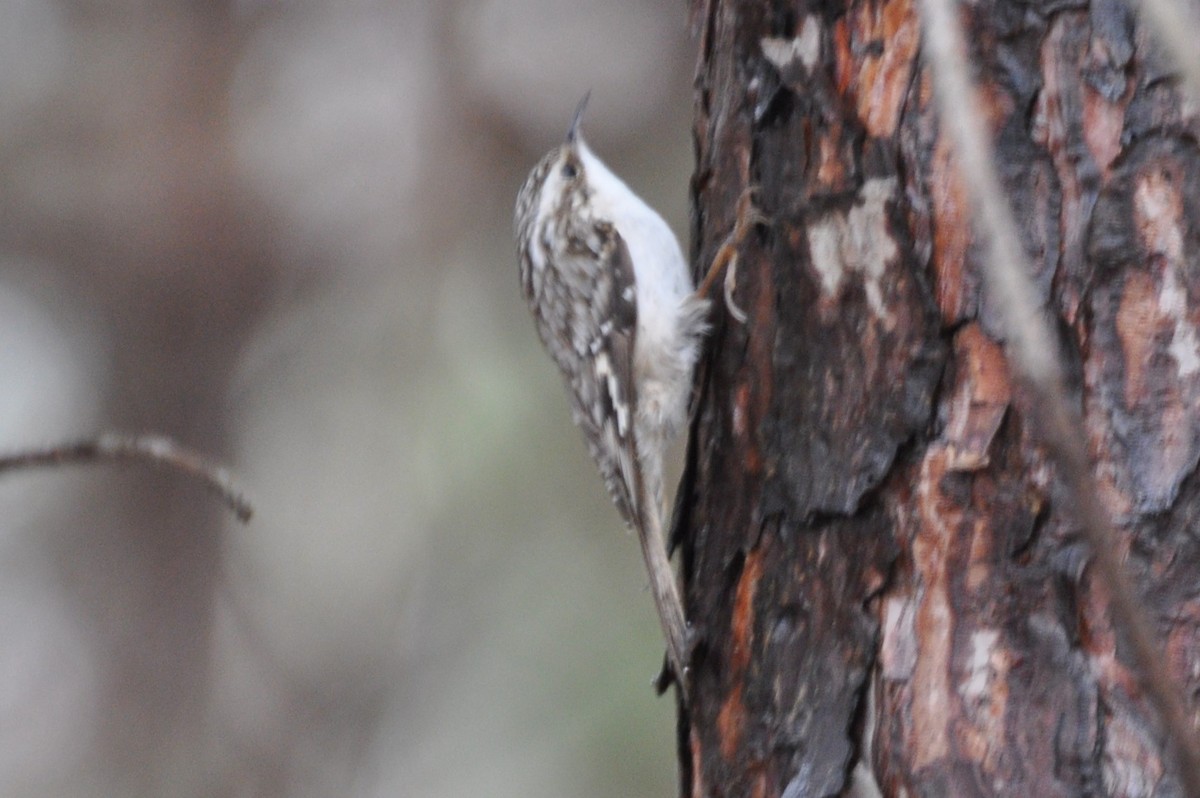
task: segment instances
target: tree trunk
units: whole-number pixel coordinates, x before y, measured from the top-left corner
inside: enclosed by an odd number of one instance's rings
[[[742,190],[757,185],[756,203],[771,220],[741,246],[733,299],[750,317],[743,326],[718,307],[674,532],[682,546],[687,609],[701,636],[680,736],[684,796],[772,796],[883,795],[1179,795],[1182,791],[1158,719],[1142,693],[1052,466],[1028,425],[1028,394],[1008,369],[997,311],[982,291],[981,256],[954,154],[936,119],[930,75],[920,58],[919,17],[913,0],[859,0],[825,7],[748,0],[694,0],[693,23],[699,40],[695,256],[698,270],[716,253]],[[1056,320],[1104,503],[1119,528],[1123,555],[1194,718],[1200,675],[1200,536],[1193,532],[1200,496],[1200,170],[1196,119],[1184,112],[1170,68],[1126,7],[1115,0],[1043,4],[999,0],[960,7],[1004,182],[1043,303]]]

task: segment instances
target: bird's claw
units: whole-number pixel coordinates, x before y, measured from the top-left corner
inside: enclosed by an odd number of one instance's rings
[[[691,667],[691,662],[700,641],[700,636],[689,623],[685,631],[684,662],[682,675],[678,674],[672,664],[669,651],[664,654],[663,662],[659,672],[654,680],[653,685],[656,695],[661,696],[669,689],[672,683],[678,684],[685,695],[685,704]]]
[[[753,227],[760,224],[770,224],[772,220],[753,203],[759,191],[759,186],[749,186],[742,191],[738,201],[734,228],[722,243],[705,278],[696,293],[700,296],[707,298],[715,280],[723,272],[723,298],[730,315],[740,323],[745,324],[749,316],[734,302],[733,295],[736,288],[737,250]]]
[[[759,185],[750,185],[743,190],[738,200],[734,230],[727,239],[723,248],[728,247],[731,253],[726,264],[723,285],[723,291],[726,308],[732,317],[741,324],[746,324],[749,315],[738,306],[733,297],[736,286],[737,262],[737,250],[751,230],[757,225],[769,225],[772,221],[770,217],[761,211],[754,201],[759,193]]]
[[[740,324],[746,324],[749,315],[737,305],[733,297],[734,290],[736,289],[737,256],[735,252],[727,265],[723,283],[723,294],[726,307],[731,316]]]
[[[740,243],[755,225],[769,225],[774,221],[753,202],[760,192],[760,187],[756,185],[750,185],[743,190],[738,201],[734,235],[735,240]]]

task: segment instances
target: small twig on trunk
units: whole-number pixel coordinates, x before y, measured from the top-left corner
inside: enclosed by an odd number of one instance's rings
[[[1168,744],[1173,750],[1184,789],[1189,796],[1200,796],[1200,744],[1186,712],[1187,699],[1165,665],[1167,660],[1157,642],[1150,617],[1135,597],[1132,581],[1119,559],[1115,530],[1100,501],[1085,449],[1087,438],[1078,410],[1069,402],[1057,344],[1035,294],[1012,214],[994,168],[994,153],[975,90],[970,83],[962,33],[950,0],[921,0],[925,47],[936,85],[941,124],[952,137],[966,186],[973,201],[976,221],[989,246],[985,266],[988,286],[1003,316],[1010,355],[1033,395],[1033,421],[1050,456],[1057,464],[1092,551],[1095,564],[1110,597],[1114,623],[1131,647],[1139,680],[1160,714]]]
[[[225,469],[210,463],[197,454],[180,446],[166,437],[155,435],[128,435],[109,433],[94,438],[0,455],[0,474],[14,470],[61,465],[82,464],[104,461],[140,461],[173,469],[200,481],[226,504],[241,522],[248,522],[253,513],[253,507]]]

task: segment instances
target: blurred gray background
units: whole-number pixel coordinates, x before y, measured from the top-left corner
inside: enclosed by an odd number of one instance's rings
[[[674,704],[651,693],[663,650],[635,539],[624,532],[568,415],[558,375],[542,352],[519,292],[510,218],[515,192],[534,161],[561,140],[580,95],[593,91],[585,128],[595,149],[682,232],[686,230],[693,56],[683,3],[642,0],[400,0],[390,3],[217,2],[179,3],[0,0],[0,441],[7,451],[106,430],[162,432],[231,466],[256,504],[257,516],[244,528],[194,482],[136,465],[29,472],[0,479],[0,796],[670,796],[675,791]]]

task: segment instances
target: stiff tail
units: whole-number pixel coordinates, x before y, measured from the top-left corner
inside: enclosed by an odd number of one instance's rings
[[[668,558],[662,526],[662,514],[659,504],[649,496],[643,496],[638,527],[639,537],[659,618],[667,644],[667,654],[676,679],[686,700],[688,685],[688,672],[691,649],[691,634],[684,613],[674,574]]]

